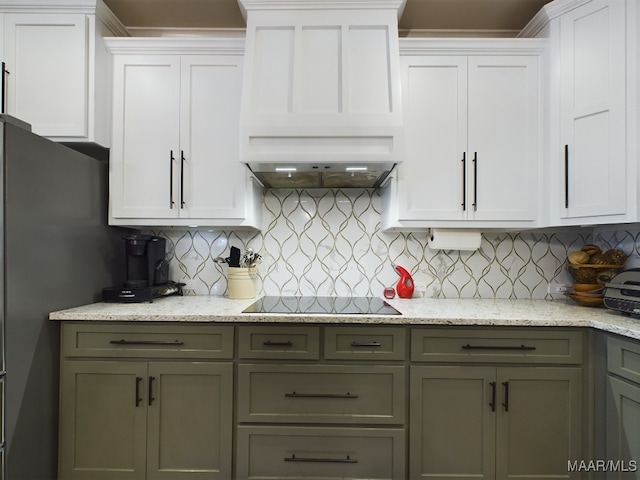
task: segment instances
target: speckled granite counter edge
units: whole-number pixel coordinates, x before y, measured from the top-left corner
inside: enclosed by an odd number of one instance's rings
[[[232,300],[221,297],[173,297],[142,304],[115,304],[97,303],[50,313],[50,320],[62,321],[169,322],[264,323],[275,323],[401,325],[482,326],[588,327],[640,340],[640,319],[630,317],[602,308],[584,308],[562,301],[528,300],[426,299],[396,300],[389,302],[403,314],[396,316],[368,315],[347,315],[343,316],[323,314],[306,315],[290,314],[246,314],[241,312],[256,300]]]

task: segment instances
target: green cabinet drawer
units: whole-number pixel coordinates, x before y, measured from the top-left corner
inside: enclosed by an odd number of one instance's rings
[[[238,368],[238,422],[309,423],[334,423],[403,424],[405,415],[405,366],[342,366],[320,365],[272,365],[240,364]]]
[[[640,341],[633,341],[611,336],[607,336],[607,367],[609,372],[634,382],[640,384]]]
[[[262,479],[345,479],[394,480],[406,478],[405,467],[405,431],[400,429],[313,428],[305,427],[246,427],[242,426],[238,428],[237,453],[237,480]]]
[[[234,331],[232,326],[199,325],[137,324],[128,325],[120,324],[103,324],[95,321],[94,323],[64,323],[62,327],[62,354],[67,357],[169,358],[202,359],[229,359],[233,357],[233,339]]]
[[[238,352],[239,358],[248,359],[294,359],[317,360],[320,354],[319,327],[315,327],[279,325],[270,325],[268,326],[240,326],[238,332],[239,343]]]
[[[468,362],[562,364],[581,364],[583,360],[583,338],[584,334],[582,330],[540,329],[492,329],[471,327],[459,329],[453,328],[416,328],[411,331],[411,360],[418,362],[447,362],[464,363]]]
[[[366,327],[326,326],[324,332],[325,343],[324,348],[324,355],[326,359],[347,360],[405,360],[405,329],[401,327]]]

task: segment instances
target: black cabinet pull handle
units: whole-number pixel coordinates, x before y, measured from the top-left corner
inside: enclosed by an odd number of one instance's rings
[[[506,350],[527,351],[531,351],[536,350],[536,346],[527,346],[525,345],[513,346],[481,345],[473,345],[467,344],[460,347],[464,350]]]
[[[466,212],[466,156],[466,152],[463,152],[462,163],[462,210]]]
[[[565,184],[565,208],[569,208],[569,146],[570,145],[566,144],[564,150],[564,156]]]
[[[140,385],[143,379],[142,377],[136,377],[135,390],[135,405],[137,408],[142,400],[140,396]]]
[[[122,340],[114,340],[110,341],[110,344],[119,345],[144,345],[167,346],[178,346],[185,345],[183,341],[176,340],[172,341],[149,341],[139,340],[139,341],[120,339]]]
[[[175,159],[174,157],[173,150],[170,150],[170,166],[169,187],[169,193],[170,201],[169,203],[170,209],[173,209],[175,203],[173,199],[173,166]]]
[[[346,458],[322,458],[302,457],[298,457],[294,454],[290,457],[285,457],[284,460],[286,462],[296,462],[319,463],[358,463],[358,459],[351,459],[349,455],[346,456]]]
[[[329,398],[352,399],[357,399],[358,395],[348,393],[344,394],[319,394],[307,393],[309,394],[301,393],[296,393],[295,391],[291,393],[285,393],[284,396],[290,398]]]
[[[495,412],[496,400],[496,382],[490,382],[491,390],[492,388],[492,393],[490,405],[492,413],[493,412]]]
[[[156,398],[152,396],[153,389],[153,382],[157,378],[153,376],[149,376],[148,381],[148,405],[151,406],[154,399]]]
[[[1,92],[2,96],[1,98],[0,113],[6,113],[6,99],[7,95],[6,88],[6,75],[9,75],[10,73],[6,68],[6,63],[2,62],[1,66],[2,70],[1,87]]]
[[[352,347],[381,347],[381,343],[379,342],[365,342],[361,343],[354,341],[351,344]]]
[[[184,169],[185,159],[183,150],[181,150],[181,159],[180,180],[180,187],[181,191],[180,196],[181,209],[183,209],[185,205],[184,196]]]
[[[472,206],[473,206],[474,211],[477,211],[478,207],[477,195],[478,191],[478,182],[477,177],[478,169],[477,152],[474,152],[473,164],[474,166],[474,179],[473,183],[474,193],[474,198]]]
[[[291,341],[276,342],[272,341],[266,341],[262,343],[265,346],[291,346],[293,345]]]
[[[504,403],[502,403],[503,408],[504,406],[504,411],[507,412],[509,411],[509,383],[508,381],[501,384],[505,387],[504,396]]]

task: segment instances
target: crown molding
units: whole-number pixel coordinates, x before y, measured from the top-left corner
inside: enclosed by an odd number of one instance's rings
[[[399,38],[399,53],[404,56],[415,55],[486,55],[506,53],[524,55],[539,55],[543,53],[547,45],[546,39],[486,38]]]
[[[243,55],[245,47],[245,38],[180,37],[140,37],[118,38],[104,38],[107,49],[114,54],[197,54],[220,55]]]
[[[592,0],[556,0],[543,6],[538,12],[521,31],[517,36],[525,38],[536,36],[549,22],[574,9],[591,1]]]

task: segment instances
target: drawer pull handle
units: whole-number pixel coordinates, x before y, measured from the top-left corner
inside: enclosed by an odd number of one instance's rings
[[[266,341],[262,343],[265,346],[291,346],[294,344],[290,341],[276,342],[270,341]]]
[[[354,399],[358,398],[358,395],[355,395],[348,392],[345,394],[316,394],[308,393],[310,394],[300,393],[296,393],[295,391],[291,393],[285,393],[285,397],[294,398],[337,398]]]
[[[323,463],[358,463],[358,459],[353,459],[348,455],[344,458],[322,458],[302,457],[298,457],[294,454],[290,457],[285,457],[284,460],[286,462],[300,462]]]
[[[351,344],[352,347],[381,347],[381,343],[379,342],[377,342],[361,343],[353,341]]]
[[[524,345],[516,346],[496,346],[486,345],[488,346],[480,345],[473,345],[467,344],[462,346],[462,349],[467,350],[510,350],[527,351],[536,350],[536,346],[528,346]]]
[[[137,341],[121,339],[122,340],[114,340],[110,341],[110,344],[119,345],[145,345],[168,346],[179,346],[184,345],[184,342],[178,340],[170,341],[142,341],[144,340]]]

